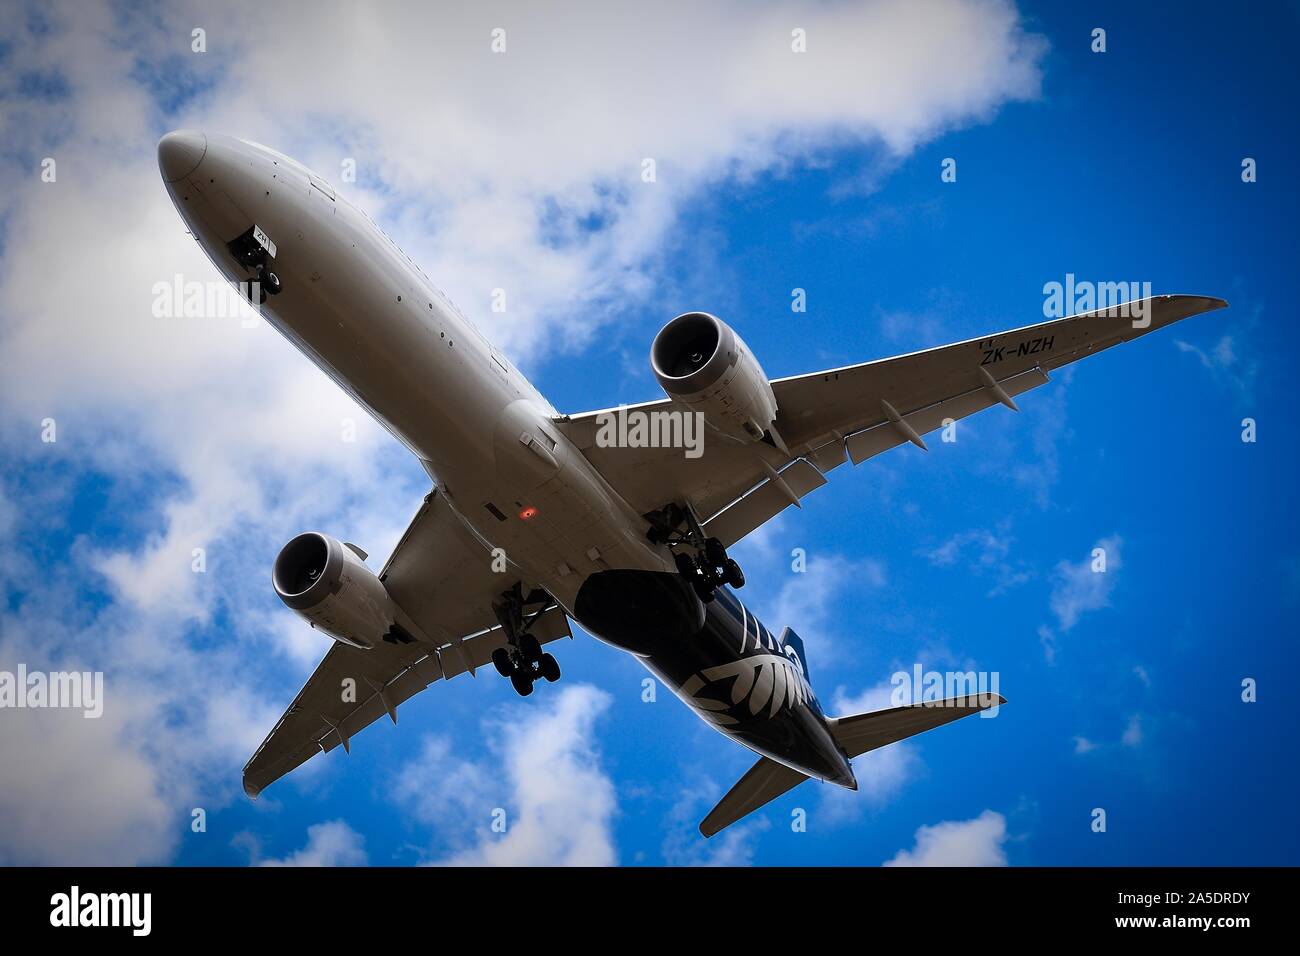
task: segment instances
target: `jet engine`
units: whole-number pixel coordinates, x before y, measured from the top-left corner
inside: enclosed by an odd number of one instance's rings
[[[661,386],[672,399],[704,415],[704,420],[718,431],[746,442],[760,441],[771,430],[777,414],[776,400],[767,378],[748,347],[731,328],[715,316],[700,311],[678,315],[660,330],[651,346],[651,362],[654,373]]]
[[[323,533],[307,532],[294,537],[279,552],[273,566],[273,586],[283,603],[315,627],[341,643],[368,650],[381,640],[408,642],[412,639],[396,621],[396,607],[383,583],[363,562],[364,554]]]

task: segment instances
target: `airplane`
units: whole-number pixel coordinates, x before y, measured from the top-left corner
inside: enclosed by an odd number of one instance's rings
[[[899,356],[770,381],[737,331],[712,314],[690,311],[668,321],[650,345],[650,365],[666,397],[641,404],[572,414],[559,412],[366,214],[308,168],[269,148],[227,135],[180,129],[162,136],[156,154],[166,189],[189,231],[224,277],[245,292],[269,322],[411,451],[429,474],[432,488],[378,575],[360,547],[315,530],[298,534],[273,560],[272,584],[282,602],[332,641],[321,662],[242,772],[250,798],[318,753],[349,747],[357,733],[430,685],[490,665],[522,695],[561,676],[551,643],[571,635],[570,618],[599,640],[634,656],[705,722],[759,758],[699,825],[707,838],[810,778],[856,790],[852,760],[862,754],[1005,703],[999,695],[953,697],[853,715],[828,716],[812,690],[803,642],[788,625],[776,636],[735,596],[745,577],[728,548],[826,482],[831,471],[909,443],[926,450],[924,434],[998,404],[1017,411],[1016,397],[1048,382],[1050,371],[1227,302],[1209,296],[1163,295]],[[703,422],[701,452],[693,455],[679,441],[632,441],[635,430],[608,427],[620,420],[679,422],[678,440],[692,421]]]

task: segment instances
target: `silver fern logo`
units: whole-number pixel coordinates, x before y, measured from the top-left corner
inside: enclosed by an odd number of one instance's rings
[[[762,653],[706,669],[691,677],[682,687],[681,692],[691,704],[720,726],[734,726],[747,717],[759,717],[766,708],[766,717],[773,717],[784,707],[795,707],[810,700],[813,695],[793,648],[785,648],[786,654]],[[709,693],[729,679],[733,682],[724,700]]]

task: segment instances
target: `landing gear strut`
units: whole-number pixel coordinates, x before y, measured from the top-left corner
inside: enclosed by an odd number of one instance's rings
[[[561,674],[558,662],[551,654],[543,652],[540,642],[528,630],[550,603],[550,596],[542,589],[533,589],[527,596],[523,595],[520,582],[516,582],[510,590],[502,593],[501,600],[492,605],[509,644],[492,651],[493,666],[501,676],[507,677],[518,694],[523,697],[531,694],[534,683],[539,677],[551,682],[559,681]],[[526,609],[538,603],[542,606],[529,615]]]
[[[681,546],[694,549],[694,553],[674,550],[674,559],[679,572],[688,579],[700,600],[707,604],[714,599],[714,591],[724,584],[736,589],[742,588],[745,583],[744,574],[736,561],[728,556],[725,546],[718,538],[705,536],[693,509],[671,503],[662,509],[644,516],[652,523],[647,536],[652,542],[668,544],[670,548]]]

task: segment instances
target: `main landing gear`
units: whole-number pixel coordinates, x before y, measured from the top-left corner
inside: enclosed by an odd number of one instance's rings
[[[742,588],[745,583],[744,574],[736,561],[728,556],[725,546],[717,537],[705,537],[698,520],[691,509],[670,503],[662,509],[644,516],[652,523],[647,536],[652,542],[669,544],[670,548],[681,546],[693,549],[694,553],[674,550],[674,559],[679,573],[689,580],[699,599],[705,603],[713,601],[716,589],[724,584],[736,589]]]
[[[559,665],[553,655],[543,652],[540,642],[528,631],[532,624],[545,610],[550,601],[549,595],[541,589],[534,589],[527,596],[523,595],[520,583],[516,582],[512,589],[502,593],[500,601],[492,605],[509,644],[492,651],[492,662],[498,673],[509,680],[519,696],[528,696],[532,691],[534,682],[540,678],[553,682],[558,681],[561,675]],[[528,608],[538,604],[542,606],[528,615]]]
[[[274,245],[257,226],[253,226],[238,237],[227,244],[227,248],[238,263],[247,269],[254,270],[259,305],[264,304],[269,295],[278,295],[282,290],[281,280],[276,273],[270,270],[269,261],[273,254]],[[249,300],[253,299],[253,287],[250,283],[247,293]]]

